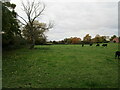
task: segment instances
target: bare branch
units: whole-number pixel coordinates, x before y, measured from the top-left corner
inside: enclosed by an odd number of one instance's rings
[[[49,21],[48,28],[49,29],[53,28],[54,26],[54,25],[53,21]]]
[[[20,23],[23,25],[27,25],[25,24],[19,20],[19,24]]]
[[[35,19],[39,17],[45,9],[45,4],[40,2],[36,3],[35,2],[35,1],[30,3],[30,2],[31,1],[27,0],[27,5],[26,5],[22,2],[21,1],[23,8],[23,10],[26,14],[29,22],[31,25],[35,20]],[[26,21],[23,17],[19,16],[21,18],[26,22]]]
[[[33,15],[37,10],[37,8],[40,8],[40,2],[38,2],[37,5],[34,5],[33,12],[30,14]]]
[[[22,1],[23,11],[24,9],[25,13],[29,13],[27,12],[28,10],[27,11],[27,6],[25,6],[25,5]]]
[[[45,9],[45,4],[43,4],[43,7],[41,11],[37,14],[35,16],[32,21],[33,22],[36,18],[40,16],[41,14]]]
[[[19,16],[23,21],[24,19],[24,21],[27,25],[27,21],[22,17],[17,14],[18,18]]]
[[[30,9],[30,14],[31,14],[34,6],[34,2],[33,1]]]

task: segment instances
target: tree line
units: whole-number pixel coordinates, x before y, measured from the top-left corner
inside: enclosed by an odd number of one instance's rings
[[[98,43],[102,43],[115,42],[112,40],[118,36],[114,35],[109,38],[108,36],[101,36],[98,34],[93,38],[88,34],[86,34],[84,38],[83,36],[83,41],[82,39],[78,37],[72,37],[63,39],[65,40],[55,41],[51,41],[48,43],[55,44],[84,44],[82,43],[87,44]],[[120,36],[119,39],[120,41]]]

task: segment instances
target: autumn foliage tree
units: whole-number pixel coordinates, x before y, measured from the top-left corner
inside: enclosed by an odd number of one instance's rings
[[[98,34],[92,39],[92,42],[99,43],[107,42],[106,41],[106,37],[105,36],[101,36]]]
[[[67,44],[79,44],[81,41],[81,39],[76,37],[70,37],[72,38],[68,38],[64,39],[64,42]]]
[[[91,41],[91,37],[88,33],[83,39],[84,42],[86,43],[90,43]]]
[[[72,44],[79,44],[81,40],[80,38],[74,37],[75,38],[71,38]]]

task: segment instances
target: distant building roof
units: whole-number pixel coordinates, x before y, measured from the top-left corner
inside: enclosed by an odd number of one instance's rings
[[[117,37],[115,38],[111,41],[118,43],[119,42],[119,38]]]

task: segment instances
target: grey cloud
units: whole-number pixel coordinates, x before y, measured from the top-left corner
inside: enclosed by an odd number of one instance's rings
[[[117,34],[117,22],[118,18],[117,13],[117,3],[110,3],[106,2],[108,3],[63,3],[58,5],[57,3],[54,3],[56,7],[59,6],[59,10],[58,11],[55,7],[55,10],[53,10],[55,17],[58,17],[55,20],[57,24],[56,28],[56,32],[57,30],[58,29],[62,31],[60,32],[67,33],[69,34],[64,34],[67,36],[81,36],[86,35],[84,34],[89,33],[94,36],[96,35],[94,34],[106,35]],[[59,30],[57,35],[57,32],[56,34],[57,37],[59,34]],[[58,37],[62,38],[60,36]],[[60,8],[61,6],[61,10]],[[65,10],[62,10],[63,9]],[[114,32],[116,33],[113,33]]]

